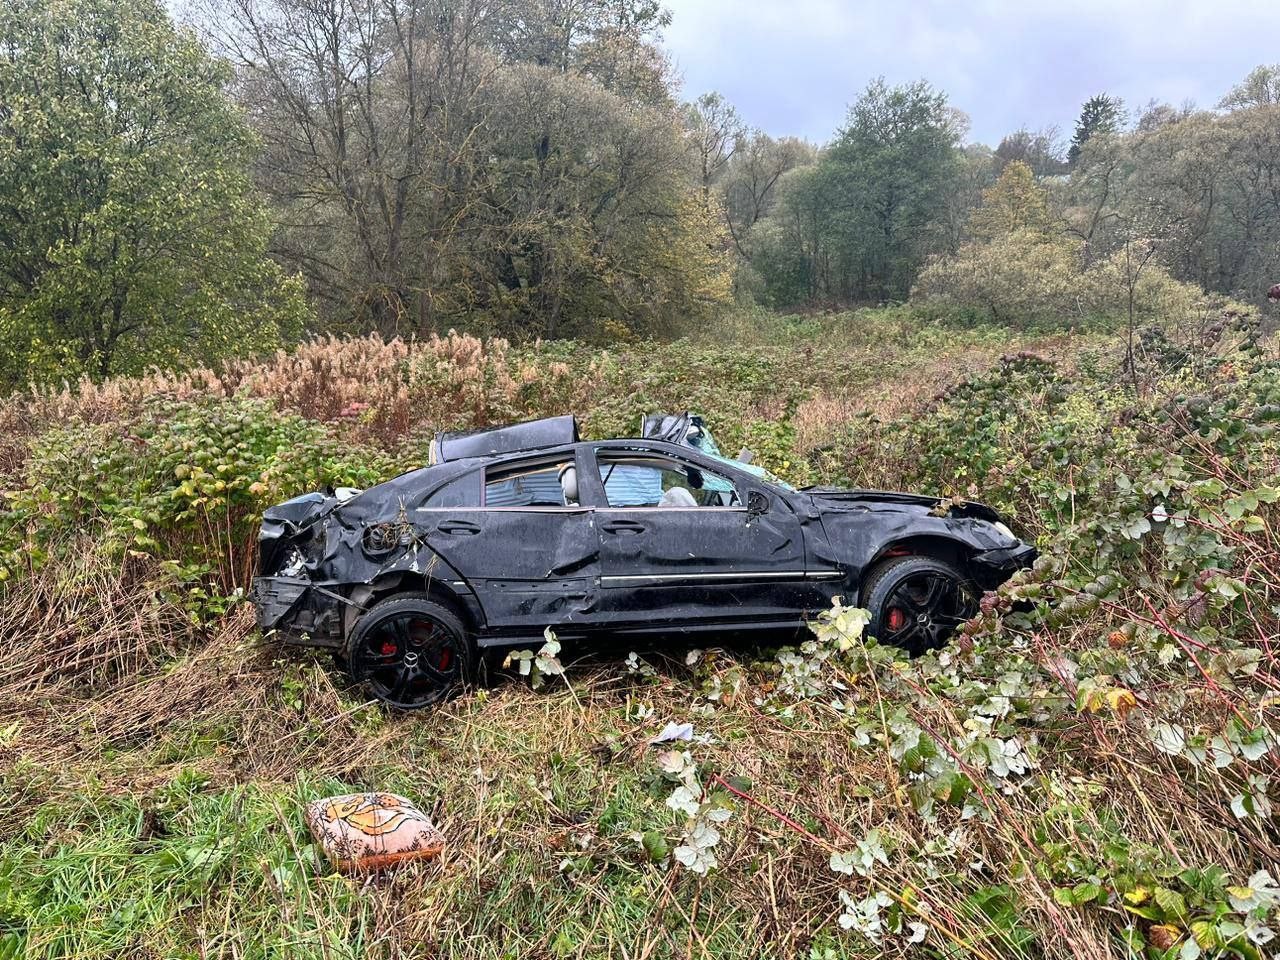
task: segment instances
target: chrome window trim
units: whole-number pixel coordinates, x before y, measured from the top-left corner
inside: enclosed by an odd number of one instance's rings
[[[641,512],[646,514],[655,513],[696,512],[722,511],[744,513],[748,512],[746,506],[663,506],[659,504],[646,505],[611,507],[599,507],[595,508],[597,512]]]
[[[528,506],[513,505],[509,506],[440,507],[419,507],[414,509],[416,513],[459,513],[488,512],[538,512],[561,513],[588,513],[595,512],[597,508],[589,506]]]

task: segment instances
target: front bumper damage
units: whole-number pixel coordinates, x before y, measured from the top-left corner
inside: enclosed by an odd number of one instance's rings
[[[1037,548],[1033,545],[1020,541],[1009,546],[978,552],[972,557],[972,565],[974,569],[985,574],[983,585],[985,589],[993,589],[1018,570],[1032,566],[1039,554]]]
[[[348,601],[335,592],[316,585],[306,577],[264,576],[254,579],[251,596],[256,609],[258,627],[265,633],[274,629],[290,642],[323,647],[339,647],[343,639],[342,608]]]

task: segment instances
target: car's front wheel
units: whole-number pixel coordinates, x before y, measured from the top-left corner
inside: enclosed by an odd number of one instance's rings
[[[974,584],[952,565],[939,559],[923,556],[905,556],[886,561],[872,570],[861,593],[863,606],[872,615],[867,631],[883,644],[899,647],[913,656],[943,646],[959,626],[977,612],[978,593]]]
[[[450,609],[419,594],[403,594],[378,602],[361,616],[353,628],[347,650],[347,659],[352,675],[377,698],[392,707],[406,710],[417,709],[440,703],[457,694],[472,674],[475,657],[473,644],[463,623]]]

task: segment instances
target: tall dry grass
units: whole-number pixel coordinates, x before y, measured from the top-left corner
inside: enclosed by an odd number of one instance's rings
[[[375,334],[364,338],[320,338],[264,359],[230,359],[217,366],[176,371],[154,371],[143,376],[96,382],[87,378],[55,388],[36,388],[10,397],[0,414],[5,433],[12,437],[29,436],[43,426],[74,420],[90,423],[110,423],[136,413],[148,398],[164,397],[185,400],[244,395],[272,400],[278,407],[316,421],[335,424],[361,438],[395,446],[410,436],[448,427],[470,426],[542,411],[538,402],[548,399],[566,411],[587,399],[595,378],[589,361],[582,376],[573,376],[569,364],[537,361],[536,355],[513,351],[508,341],[451,333],[419,340],[384,339]]]

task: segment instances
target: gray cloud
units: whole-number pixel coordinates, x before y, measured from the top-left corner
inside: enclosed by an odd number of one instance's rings
[[[1009,0],[975,0],[967,3],[941,0],[666,0],[675,18],[665,41],[684,80],[686,97],[715,88],[735,103],[748,122],[774,134],[799,134],[820,142],[829,138],[844,120],[847,106],[874,76],[884,75],[891,83],[927,78],[973,119],[972,139],[994,144],[1012,128],[1056,124],[1068,135],[1083,99],[1102,91],[1123,97],[1131,108],[1155,98],[1179,104],[1188,99],[1209,107],[1259,63],[1280,61],[1274,42],[1280,7],[1268,0],[1076,0],[1072,4]]]

